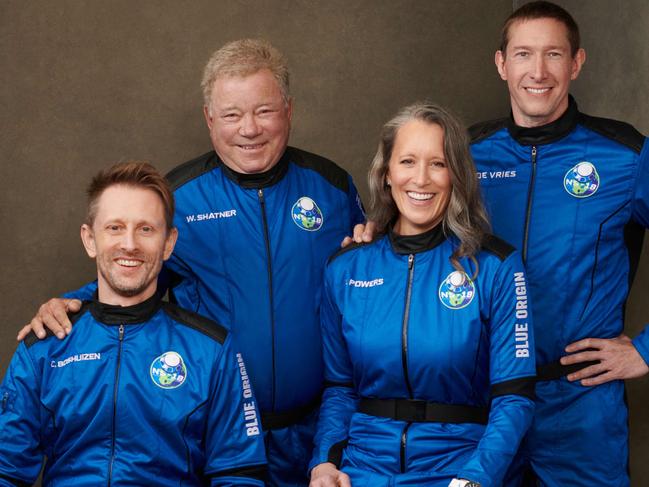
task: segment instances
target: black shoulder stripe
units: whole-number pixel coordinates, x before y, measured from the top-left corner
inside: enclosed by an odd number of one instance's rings
[[[346,246],[337,250],[332,254],[330,255],[327,261],[327,265],[331,263],[337,258],[344,254],[345,254],[351,250],[355,250],[366,245],[369,245],[373,242],[363,242],[359,243],[353,242]],[[373,238],[376,240],[376,237]]]
[[[210,478],[225,477],[245,477],[267,482],[267,466],[263,464],[259,465],[240,467],[217,472],[209,475]]]
[[[641,152],[644,143],[645,137],[631,125],[627,123],[611,119],[591,116],[579,113],[579,123],[591,130],[595,132],[619,143],[631,149],[637,153]]]
[[[498,257],[502,261],[504,260],[517,249],[508,243],[500,238],[490,234],[484,236],[482,244],[482,249],[492,253]]]
[[[474,143],[484,139],[484,138],[488,137],[499,130],[503,128],[507,125],[508,118],[503,118],[499,119],[483,122],[477,123],[471,126],[468,130],[470,138],[471,143]]]
[[[184,163],[176,167],[167,173],[166,177],[173,191],[181,186],[192,180],[213,169],[219,165],[219,160],[214,151],[210,151],[194,159]]]
[[[535,387],[536,381],[535,377],[525,377],[502,382],[494,385],[491,387],[491,395],[492,399],[499,396],[514,394],[530,398],[530,399],[535,400]]]
[[[174,304],[165,302],[162,306],[163,310],[173,319],[185,325],[195,329],[212,338],[222,344],[225,340],[228,334],[227,329],[214,321],[196,313],[184,309]]]
[[[87,310],[90,303],[90,301],[84,301],[79,311],[71,313],[68,313],[68,318],[73,326],[79,319]],[[25,337],[24,342],[26,347],[29,348],[40,341],[37,335],[32,331]],[[45,328],[46,336],[43,340],[56,335],[49,329]]]
[[[299,166],[304,168],[311,169],[317,172],[332,185],[336,187],[345,193],[349,193],[349,176],[347,172],[332,161],[321,156],[292,147],[287,148],[290,162],[294,163]]]
[[[355,385],[351,382],[344,383],[340,382],[328,381],[325,380],[323,386],[324,388],[333,387],[344,387],[353,389]]]
[[[342,458],[342,453],[344,449],[347,445],[348,441],[347,439],[339,442],[332,445],[330,449],[329,449],[327,461],[333,463],[339,469]]]

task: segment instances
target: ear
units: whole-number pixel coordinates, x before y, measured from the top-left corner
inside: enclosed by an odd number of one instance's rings
[[[507,81],[507,75],[505,67],[505,54],[500,50],[496,50],[494,61],[501,79]]]
[[[582,67],[586,60],[586,53],[584,49],[580,48],[577,52],[573,58],[572,62],[571,73],[571,80],[575,80],[579,75]]]
[[[165,243],[163,258],[165,261],[169,259],[172,253],[176,243],[178,235],[178,230],[174,226],[168,233]]]
[[[213,123],[213,117],[208,106],[204,104],[203,109],[203,111],[206,122],[207,125],[209,130],[211,131]]]
[[[82,224],[80,231],[81,239],[85,249],[89,257],[93,259],[97,257],[96,245],[94,233],[91,227],[86,224]]]

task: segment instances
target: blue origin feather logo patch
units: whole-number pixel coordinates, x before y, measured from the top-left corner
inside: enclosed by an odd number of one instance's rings
[[[586,161],[582,161],[569,170],[564,177],[564,189],[572,196],[579,198],[585,198],[593,195],[599,187],[600,183],[600,178],[595,167],[592,163]]]
[[[151,378],[156,385],[164,389],[173,389],[178,387],[185,383],[187,378],[187,368],[182,357],[176,352],[172,351],[168,351],[153,360],[150,369],[150,374]]]
[[[438,294],[440,300],[447,308],[454,309],[460,309],[469,305],[473,299],[475,292],[475,287],[473,282],[466,273],[458,271],[454,271],[446,277],[440,286]]]
[[[294,204],[291,211],[293,222],[300,228],[307,231],[317,231],[322,227],[323,221],[323,216],[321,211],[314,200],[306,196],[303,196]]]

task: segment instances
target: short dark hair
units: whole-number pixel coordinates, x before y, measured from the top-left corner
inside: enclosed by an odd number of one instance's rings
[[[173,220],[175,207],[173,194],[167,181],[157,170],[153,165],[145,161],[128,161],[114,164],[110,167],[101,171],[94,176],[86,191],[88,199],[86,218],[86,224],[92,226],[97,213],[97,202],[105,190],[115,185],[122,185],[151,190],[159,196],[163,204],[166,227],[168,231],[173,228]]]
[[[509,30],[514,22],[521,21],[548,18],[553,19],[561,23],[566,27],[571,50],[571,57],[575,56],[580,47],[580,37],[579,28],[576,22],[569,12],[563,8],[553,3],[546,1],[535,1],[525,4],[516,10],[508,17],[504,23],[501,33],[500,51],[505,55],[507,46],[509,41]]]

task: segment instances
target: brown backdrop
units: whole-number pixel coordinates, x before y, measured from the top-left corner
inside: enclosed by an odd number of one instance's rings
[[[425,97],[450,107],[469,123],[507,113],[507,93],[492,64],[501,22],[519,2],[498,0],[376,1],[369,0],[316,2],[303,0],[197,1],[30,1],[3,0],[0,6],[0,155],[2,163],[0,222],[2,226],[0,301],[4,322],[0,328],[0,374],[4,372],[15,346],[14,335],[45,298],[78,286],[93,275],[93,265],[84,254],[77,235],[83,212],[83,190],[91,175],[110,162],[133,158],[148,158],[164,171],[211,148],[201,113],[200,75],[209,53],[227,41],[243,37],[265,37],[287,54],[291,65],[295,109],[292,144],[328,156],[348,169],[366,196],[365,171],[375,149],[379,127],[400,106]],[[649,73],[649,5],[643,0],[618,2],[573,0],[560,2],[571,10],[580,22],[589,56],[583,74],[574,91],[584,112],[624,119],[649,133],[646,95]],[[629,386],[632,415],[632,470],[638,479],[649,469],[643,460],[649,451],[649,417],[643,405],[648,397],[646,377]],[[628,309],[629,331],[634,335],[648,319],[649,261],[646,250]]]

